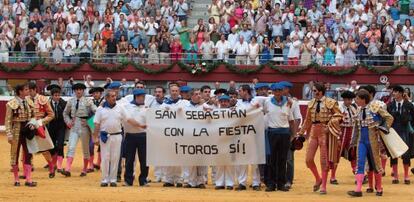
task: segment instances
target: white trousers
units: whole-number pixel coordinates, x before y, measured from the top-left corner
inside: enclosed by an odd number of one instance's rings
[[[234,167],[232,166],[216,166],[215,185],[216,186],[234,186]]]
[[[117,177],[118,167],[120,156],[122,139],[122,135],[110,135],[106,143],[101,142],[100,140],[101,152],[101,182],[104,183],[116,183],[117,181]]]
[[[160,180],[164,180],[164,175],[165,177],[164,171],[164,167],[162,166],[155,166],[154,169],[154,176],[156,177],[156,181]]]
[[[178,183],[182,183],[181,174],[182,168],[179,166],[167,166],[165,167],[164,168],[165,174],[165,178],[164,182],[173,184]]]
[[[81,140],[82,148],[83,155],[84,159],[89,159],[90,155],[89,151],[90,135],[90,131],[88,127],[82,126],[80,124],[76,124],[72,129],[70,129],[69,139],[67,155],[69,157],[74,157],[77,145],[79,141],[79,139]]]
[[[187,167],[189,176],[188,177],[188,184],[192,186],[193,187],[195,187],[202,184],[205,184],[205,176],[208,172],[208,167],[206,166],[189,166],[191,167]],[[186,180],[185,178],[184,181]]]
[[[238,183],[245,186],[247,185],[248,169],[248,165],[237,165],[239,166],[235,166],[236,175],[238,180]],[[260,172],[258,166],[259,165],[251,165],[252,171],[252,186],[259,186],[260,184]]]

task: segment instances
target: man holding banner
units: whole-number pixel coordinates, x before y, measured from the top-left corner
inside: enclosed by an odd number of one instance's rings
[[[126,186],[132,186],[134,179],[135,156],[137,151],[140,164],[140,168],[139,183],[140,186],[147,186],[148,168],[146,161],[146,136],[145,113],[147,108],[145,105],[145,97],[146,93],[144,89],[133,89],[134,100],[130,103],[124,105],[125,114],[127,118],[123,123],[125,135],[125,154],[126,158],[125,169],[124,177]]]
[[[230,165],[223,165],[219,166],[216,166],[215,185],[215,189],[218,190],[222,189],[233,190],[234,183],[234,179],[235,171],[234,166]],[[219,108],[224,109],[229,109],[230,107],[230,97],[226,95],[223,95],[218,98],[219,106]]]
[[[252,95],[252,90],[250,86],[248,85],[242,85],[239,90],[239,94],[242,99],[237,103],[236,107],[239,108],[243,108],[247,109],[253,107],[254,103]],[[247,179],[248,173],[248,165],[240,165],[235,167],[236,173],[236,175],[238,179],[239,184],[236,190],[240,191],[242,190],[246,190]],[[259,191],[260,189],[260,172],[258,166],[259,165],[252,165],[252,186],[254,190]]]
[[[204,176],[207,175],[208,171],[208,167],[206,166],[185,166],[184,168],[183,166],[183,171],[187,171],[188,172],[187,181],[188,179],[188,184],[184,185],[184,188],[199,188],[203,189],[206,188],[205,185],[205,181]],[[188,93],[190,97],[190,101],[184,104],[184,111],[194,111],[198,110],[199,111],[203,111],[203,104],[201,101],[201,91],[198,89],[194,89],[189,92]]]
[[[165,167],[165,172],[164,187],[171,187],[175,185],[178,187],[182,187],[183,183],[181,175],[182,171],[181,167],[179,166],[167,166],[169,167]],[[172,109],[176,109],[183,105],[184,103],[189,101],[179,99],[181,98],[180,97],[180,90],[178,86],[179,85],[171,85],[170,83],[170,90],[169,88],[170,97],[165,100],[163,105],[160,107],[167,110]]]

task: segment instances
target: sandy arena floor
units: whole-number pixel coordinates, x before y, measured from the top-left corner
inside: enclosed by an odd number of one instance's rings
[[[80,148],[78,148],[77,157],[75,157],[74,165],[71,178],[65,178],[59,174],[53,179],[49,179],[47,170],[42,168],[45,164],[43,156],[37,155],[34,157],[35,171],[33,175],[34,180],[38,182],[38,187],[34,188],[18,187],[13,187],[12,173],[10,173],[9,160],[9,145],[4,135],[0,135],[0,201],[216,201],[294,201],[298,202],[305,201],[354,201],[362,199],[353,199],[347,196],[346,192],[354,188],[354,179],[351,173],[349,164],[346,160],[341,162],[338,170],[337,179],[341,185],[328,185],[328,195],[324,196],[312,192],[312,187],[314,180],[304,163],[304,157],[305,149],[296,153],[296,162],[295,179],[293,189],[288,193],[276,192],[269,193],[262,191],[259,192],[250,190],[241,192],[224,190],[216,191],[210,181],[207,189],[203,190],[195,189],[173,188],[163,188],[161,183],[150,183],[150,187],[141,188],[136,185],[132,187],[103,188],[99,187],[100,181],[100,172],[89,173],[87,177],[79,177],[82,162]],[[391,184],[390,170],[388,167],[387,174],[384,180],[384,197],[376,197],[375,194],[364,194],[363,201],[414,201],[414,185],[406,185],[402,184],[396,185]],[[152,171],[149,176],[153,178]]]

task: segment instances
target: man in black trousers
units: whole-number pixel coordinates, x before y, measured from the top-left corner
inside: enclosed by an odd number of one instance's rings
[[[393,86],[393,96],[394,100],[388,104],[387,109],[390,114],[394,117],[394,121],[392,126],[396,131],[405,143],[411,148],[413,147],[409,131],[408,132],[409,124],[413,124],[414,118],[414,105],[403,97],[404,93],[404,88],[400,86]],[[404,184],[410,184],[409,173],[411,154],[410,155],[410,148],[406,153],[402,155],[403,164],[404,168]],[[391,159],[391,164],[393,171],[393,179],[392,184],[399,184],[398,163],[398,159]]]
[[[50,152],[52,156],[53,163],[57,168],[57,170],[60,174],[62,171],[62,164],[64,156],[64,143],[65,139],[66,125],[63,118],[63,112],[66,106],[66,101],[61,98],[61,87],[57,85],[51,85],[49,89],[51,93],[50,105],[55,113],[55,117],[47,126],[49,133],[54,144],[54,148]]]
[[[146,124],[145,115],[147,108],[144,104],[145,104],[145,95],[146,93],[144,89],[135,89],[133,92],[134,100],[124,106],[125,113],[127,117],[126,118],[123,124],[125,133],[125,154],[126,158],[124,178],[125,182],[125,186],[132,186],[134,180],[135,156],[138,150],[138,156],[140,165],[139,186],[148,186],[147,178],[149,169],[146,163]]]

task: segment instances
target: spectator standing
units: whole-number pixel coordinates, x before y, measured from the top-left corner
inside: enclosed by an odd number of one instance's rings
[[[259,65],[259,59],[260,47],[258,43],[257,42],[257,38],[254,36],[253,36],[249,45],[249,53],[247,63],[249,65],[255,64],[253,65]]]
[[[89,61],[91,57],[92,47],[92,42],[89,38],[89,34],[88,33],[84,33],[83,35],[83,39],[79,42],[78,48],[80,53],[80,58],[83,60]]]
[[[293,41],[290,43],[289,44],[288,62],[288,65],[297,65],[299,64],[300,52],[300,48],[302,44],[299,39],[298,35],[294,35],[293,37]]]
[[[106,41],[106,46],[105,50],[106,50],[105,60],[110,63],[114,63],[116,62],[117,46],[117,42],[114,37],[114,34],[111,34],[110,38]]]
[[[66,35],[66,39],[63,41],[62,45],[64,49],[64,58],[66,62],[70,63],[72,60],[72,58],[75,54],[74,49],[75,51],[76,46],[76,42],[72,37],[71,33],[68,32]]]
[[[214,50],[215,45],[214,44],[211,40],[210,42],[210,37],[207,33],[204,37],[204,41],[202,43],[200,47],[200,51],[203,60],[208,62],[212,62]]]
[[[189,10],[188,4],[182,0],[178,0],[178,3],[175,3],[175,5],[173,7],[174,12],[176,12],[180,22],[187,19],[187,13]]]
[[[50,56],[50,52],[52,48],[52,46],[51,42],[48,38],[48,37],[47,33],[43,33],[42,36],[42,37],[39,41],[37,45],[37,52],[39,57],[48,61]]]
[[[28,62],[30,62],[34,60],[35,53],[38,41],[38,39],[36,39],[34,35],[35,35],[35,30],[31,29],[29,33],[29,35],[25,40],[25,44],[26,56],[28,60]]]
[[[249,47],[247,43],[247,42],[244,41],[244,37],[240,35],[239,38],[239,42],[235,44],[234,48],[233,49],[233,53],[237,54],[236,55],[236,65],[245,65],[247,61],[247,57],[249,53]]]
[[[92,41],[93,55],[93,60],[97,62],[98,62],[102,60],[102,56],[104,52],[104,43],[99,33],[96,33],[94,39],[93,43]]]
[[[9,48],[11,48],[11,42],[6,38],[5,34],[1,33],[0,36],[0,62],[9,62]]]

